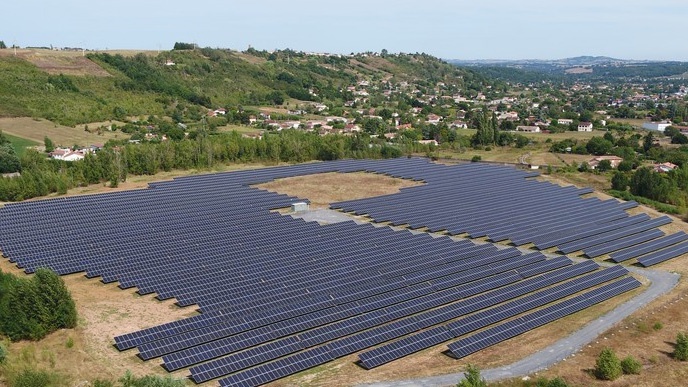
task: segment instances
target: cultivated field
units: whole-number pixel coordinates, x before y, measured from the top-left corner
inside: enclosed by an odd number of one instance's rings
[[[119,139],[128,138],[128,136],[120,132],[103,131],[102,134],[92,133],[84,130],[82,125],[74,128],[57,124],[43,119],[39,119],[24,117],[19,118],[0,118],[0,130],[5,133],[31,140],[43,145],[45,136],[50,138],[56,146],[60,146],[71,147],[75,145],[86,146],[94,144],[102,144],[111,139]],[[88,127],[95,129],[95,126]]]
[[[16,56],[28,61],[47,73],[56,75],[61,74],[76,76],[87,76],[106,77],[111,75],[98,65],[86,58],[84,53],[80,51],[56,51],[45,49],[17,49],[16,52],[12,49],[0,50],[0,56]],[[132,56],[140,53],[144,53],[148,55],[155,55],[157,51],[117,50],[100,51],[101,52],[106,52],[113,55],[118,54],[125,56]]]

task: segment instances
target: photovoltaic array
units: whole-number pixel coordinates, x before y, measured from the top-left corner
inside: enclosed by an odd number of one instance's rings
[[[142,360],[161,358],[167,370],[189,369],[191,379],[198,383],[216,379],[224,386],[256,386],[357,352],[362,367],[373,368],[428,347],[448,342],[451,356],[462,357],[640,286],[622,266],[601,269],[593,260],[575,264],[565,256],[549,258],[539,252],[483,243],[350,222],[322,225],[270,212],[304,200],[261,190],[250,186],[280,178],[328,172],[369,172],[425,182],[420,186],[403,189],[397,194],[336,204],[332,207],[368,215],[376,221],[491,239],[573,252],[580,250],[592,257],[609,253],[620,261],[639,257],[655,264],[685,250],[685,234],[664,235],[658,228],[669,219],[627,215],[626,210],[636,204],[580,197],[590,191],[532,180],[533,173],[477,163],[452,166],[435,164],[423,159],[397,159],[389,160],[347,160],[186,177],[152,184],[150,189],[11,204],[0,209],[0,246],[5,256],[29,273],[46,266],[62,274],[81,272],[125,288],[136,287],[141,294],[155,293],[159,299],[175,298],[180,306],[198,305],[200,315],[115,337],[115,345],[121,350],[136,348]],[[641,245],[642,254],[633,257],[628,248]]]

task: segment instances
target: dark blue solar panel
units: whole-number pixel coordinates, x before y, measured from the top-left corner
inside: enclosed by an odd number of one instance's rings
[[[0,248],[5,257],[30,273],[39,267],[49,267],[62,274],[85,272],[88,277],[118,283],[121,288],[137,288],[140,294],[156,294],[160,300],[174,298],[180,306],[198,305],[201,315],[115,337],[115,345],[121,350],[137,347],[142,359],[161,357],[169,371],[190,366],[193,380],[205,381],[229,374],[222,384],[258,385],[389,340],[396,359],[415,348],[435,345],[448,331],[440,324],[529,294],[544,286],[554,287],[597,269],[595,262],[572,265],[568,258],[545,259],[544,254],[469,242],[347,222],[323,226],[271,212],[302,199],[260,190],[249,185],[281,178],[317,173],[366,171],[422,181],[424,185],[403,189],[396,194],[335,204],[331,207],[371,216],[374,221],[393,223],[501,240],[511,239],[515,244],[585,243],[586,253],[632,246],[647,250],[650,237],[659,233],[654,227],[663,221],[641,216],[631,217],[624,211],[636,204],[580,198],[590,190],[556,185],[530,179],[534,173],[485,164],[441,165],[417,158],[387,160],[347,160],[185,177],[151,184],[148,190],[142,190],[10,204],[0,209]],[[390,356],[381,353],[361,363],[371,367]],[[70,218],[70,222],[54,223],[56,218]]]

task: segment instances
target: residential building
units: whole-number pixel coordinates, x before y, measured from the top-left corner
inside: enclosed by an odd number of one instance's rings
[[[580,132],[592,132],[593,130],[593,124],[590,122],[581,122],[578,124],[577,131]]]

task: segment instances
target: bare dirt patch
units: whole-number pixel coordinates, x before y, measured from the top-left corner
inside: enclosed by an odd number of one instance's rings
[[[362,173],[325,173],[287,178],[257,185],[255,187],[266,190],[310,200],[312,208],[328,208],[330,203],[385,195],[397,193],[403,188],[422,185],[422,183],[389,177],[384,175],[360,172]]]

